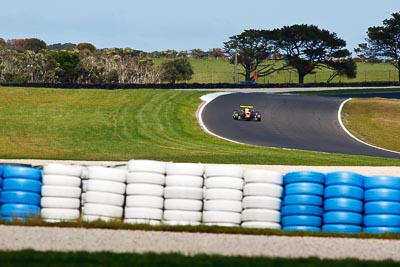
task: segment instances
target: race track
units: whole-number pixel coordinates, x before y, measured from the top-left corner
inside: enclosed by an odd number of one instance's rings
[[[400,154],[375,148],[359,142],[347,134],[341,126],[338,117],[338,111],[344,99],[333,97],[287,95],[277,95],[258,93],[238,93],[234,94],[223,95],[208,103],[201,114],[203,123],[211,133],[241,143],[272,147],[316,151],[323,152],[373,156],[391,158],[400,158]],[[232,113],[234,109],[238,109],[240,105],[254,105],[256,110],[262,113],[262,122],[248,121],[236,121],[232,119]]]

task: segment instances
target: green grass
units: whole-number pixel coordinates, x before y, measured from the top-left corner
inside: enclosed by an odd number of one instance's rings
[[[368,143],[391,150],[400,151],[400,142],[399,138],[400,134],[400,100],[394,99],[370,98],[372,99],[353,99],[345,104],[342,114],[342,119],[345,125],[355,136]]]
[[[27,267],[45,266],[50,267],[54,266],[61,267],[66,266],[70,267],[74,266],[85,267],[98,266],[117,267],[136,266],[141,267],[145,266],[166,267],[181,267],[185,266],[196,267],[216,266],[221,267],[227,266],[228,267],[239,266],[244,267],[249,266],[278,267],[315,267],[324,266],[337,267],[341,266],[358,267],[370,267],[377,266],[390,267],[398,266],[399,263],[391,260],[381,261],[363,261],[354,259],[334,260],[312,258],[283,259],[285,258],[249,257],[232,256],[202,255],[186,256],[178,254],[161,254],[147,253],[143,254],[129,253],[121,253],[99,252],[95,253],[83,252],[73,252],[69,253],[57,252],[42,252],[30,250],[25,250],[14,252],[0,252],[0,263],[2,267]]]
[[[192,65],[195,73],[190,81],[186,81],[190,83],[233,83],[233,64],[230,64],[228,60],[208,59],[189,59]],[[347,82],[360,82],[383,81],[390,81],[394,82],[398,81],[398,72],[396,68],[389,63],[357,63],[357,77],[353,79],[348,79],[344,77],[337,77],[332,80],[332,83]],[[266,77],[261,77],[258,81],[259,84],[272,83],[298,83],[298,78],[297,73],[293,70],[289,71],[283,71],[274,73]],[[318,69],[315,74],[310,74],[305,77],[305,83],[326,82],[333,71],[326,69]],[[153,59],[156,65],[159,65],[167,59]],[[281,61],[277,61],[277,66],[283,65]],[[243,68],[239,65],[239,71],[243,73]],[[244,77],[239,75],[239,80],[244,80]]]
[[[236,144],[221,140],[204,133],[196,120],[195,113],[201,101],[199,97],[206,93],[195,91],[152,90],[121,90],[117,91],[97,90],[78,90],[7,88],[2,87],[0,93],[0,158],[23,159],[29,158],[36,159],[114,160],[147,159],[182,162],[249,164],[310,165],[341,165],[400,166],[400,160],[291,150],[279,149]]]

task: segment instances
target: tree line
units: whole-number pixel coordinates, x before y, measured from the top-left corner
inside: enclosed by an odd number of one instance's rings
[[[146,52],[129,48],[113,48],[97,49],[93,44],[87,43],[74,44],[70,43],[48,45],[43,41],[36,38],[4,40],[0,37],[0,82],[68,83],[91,84],[95,83],[154,84],[165,82],[174,83],[178,81],[190,80],[194,72],[188,58],[205,58],[228,59],[233,65],[242,65],[244,72],[238,74],[243,75],[246,81],[251,81],[260,77],[269,75],[277,71],[294,70],[298,73],[299,83],[303,83],[305,76],[315,73],[317,69],[326,68],[333,71],[327,82],[339,75],[351,78],[357,75],[356,63],[350,51],[346,49],[346,42],[334,33],[313,25],[301,25],[293,25],[271,30],[258,30],[250,29],[229,38],[222,48],[214,48],[207,51],[196,49],[185,51],[165,50],[167,51]],[[392,14],[391,18],[384,20],[382,26],[373,26],[368,28],[366,42],[359,45],[355,51],[358,57],[364,60],[383,60],[391,63],[396,68],[400,71],[400,12]],[[171,59],[158,66],[153,63],[153,58],[167,58]]]

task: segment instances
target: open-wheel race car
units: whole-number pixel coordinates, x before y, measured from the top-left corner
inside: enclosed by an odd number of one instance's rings
[[[252,105],[241,105],[240,108],[240,110],[234,110],[233,115],[232,115],[234,120],[248,120],[261,121],[261,113],[258,113],[260,112],[254,110],[254,106]]]

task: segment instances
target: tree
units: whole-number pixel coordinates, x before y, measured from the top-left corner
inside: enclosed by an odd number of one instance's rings
[[[232,36],[229,41],[224,43],[224,51],[232,64],[236,61],[243,67],[245,72],[240,74],[244,76],[246,81],[252,80],[252,74],[257,71],[259,78],[275,71],[271,65],[265,65],[261,66],[262,63],[273,55],[274,49],[272,42],[269,38],[271,31],[250,30],[246,30],[238,35]]]
[[[72,83],[76,82],[77,79],[79,75],[79,72],[80,58],[78,54],[66,51],[54,51],[48,56],[48,60],[51,61],[58,63],[59,67],[56,72],[60,82]]]
[[[368,38],[365,39],[366,43],[359,44],[358,48],[354,50],[360,57],[365,58],[377,58],[383,60],[388,60],[398,71],[398,79],[400,83],[400,12],[392,13],[392,17],[383,21],[383,26],[377,26],[369,27],[367,32]]]
[[[178,81],[190,80],[192,76],[194,73],[193,69],[188,59],[184,58],[181,58],[177,59],[164,62],[161,66],[163,71],[162,80],[165,81],[169,82],[173,84]]]
[[[41,50],[47,48],[47,44],[43,41],[39,39],[35,38],[28,38],[30,39],[25,39],[25,41],[23,45],[23,49],[32,51],[36,53]]]
[[[78,50],[82,52],[82,51],[87,50],[91,52],[92,53],[94,53],[96,51],[96,47],[92,44],[88,43],[79,43],[76,47]]]
[[[287,68],[293,68],[297,70],[300,84],[304,83],[304,78],[306,75],[315,73],[315,70],[319,68],[329,68],[334,69],[340,65],[334,64],[335,60],[341,60],[344,65],[355,68],[356,64],[345,64],[349,59],[350,52],[343,48],[347,45],[344,40],[337,37],[336,33],[332,33],[324,29],[320,29],[315,25],[300,25],[284,26],[283,28],[274,30],[276,41],[276,48],[282,51]],[[355,69],[349,69],[345,72],[341,72],[344,74],[355,72]]]

